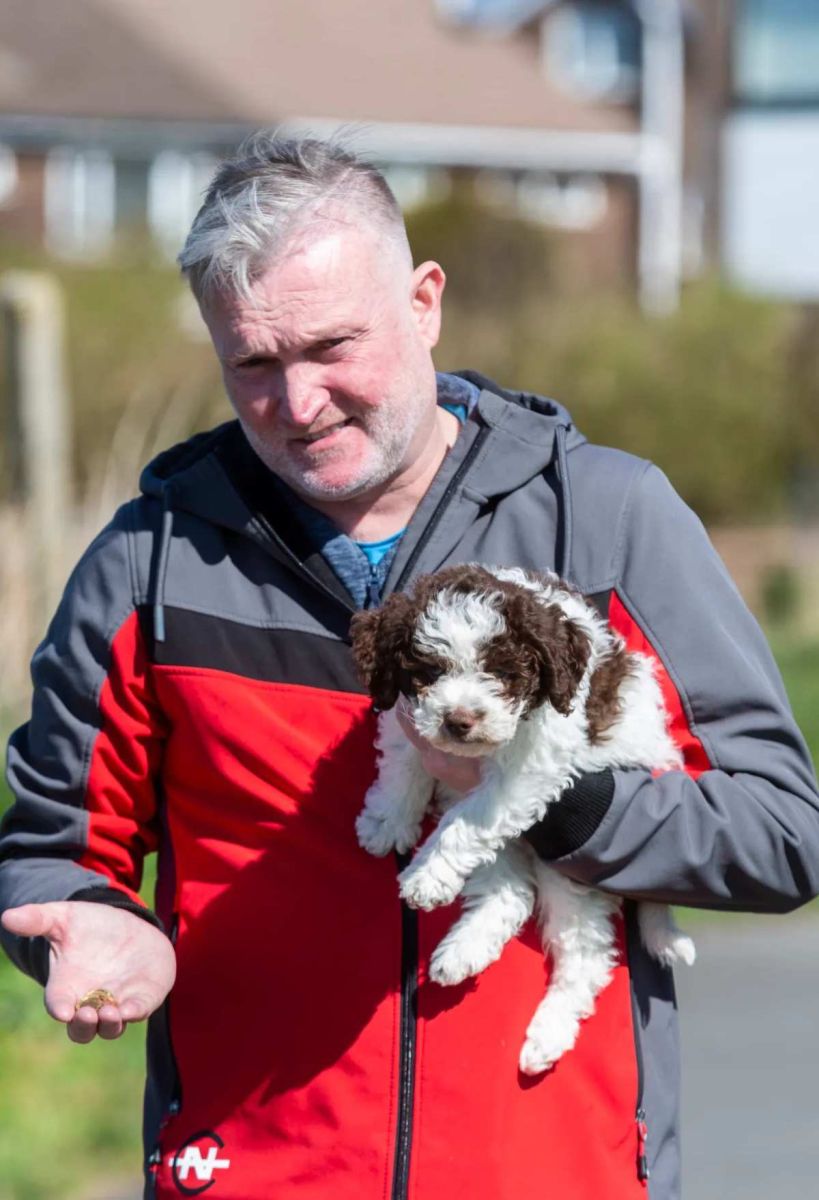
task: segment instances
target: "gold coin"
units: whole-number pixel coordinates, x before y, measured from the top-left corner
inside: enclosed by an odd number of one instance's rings
[[[87,1006],[99,1011],[104,1004],[116,1004],[115,998],[111,992],[102,988],[97,988],[88,992],[75,1003],[75,1011],[79,1011],[80,1008]]]

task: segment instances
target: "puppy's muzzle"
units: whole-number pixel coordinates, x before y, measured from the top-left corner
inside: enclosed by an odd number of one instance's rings
[[[485,715],[484,712],[462,708],[458,708],[453,710],[443,718],[442,727],[445,733],[450,737],[457,740],[465,739]]]

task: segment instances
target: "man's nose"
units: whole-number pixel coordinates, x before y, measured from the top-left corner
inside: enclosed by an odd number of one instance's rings
[[[277,399],[281,416],[292,425],[307,428],[312,424],[326,403],[328,396],[328,392],[322,381],[321,373],[316,363],[300,362],[283,364],[280,369]]]

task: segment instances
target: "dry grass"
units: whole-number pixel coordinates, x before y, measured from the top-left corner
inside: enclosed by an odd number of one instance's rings
[[[0,725],[7,727],[18,720],[28,704],[30,692],[29,667],[30,658],[58,604],[62,588],[85,548],[122,503],[137,493],[140,470],[155,454],[183,439],[203,423],[201,379],[195,375],[176,387],[170,397],[159,397],[147,388],[135,391],[121,413],[108,446],[94,455],[88,469],[88,483],[83,497],[68,512],[52,514],[60,526],[59,561],[45,569],[44,552],[38,541],[33,515],[25,504],[0,503],[0,595],[3,601],[0,622],[0,658],[4,668],[0,676]]]

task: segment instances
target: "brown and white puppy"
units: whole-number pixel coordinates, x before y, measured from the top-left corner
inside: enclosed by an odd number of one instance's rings
[[[437,827],[399,877],[401,896],[411,906],[429,910],[464,893],[465,911],[432,956],[431,976],[442,984],[453,984],[488,967],[537,907],[544,948],[553,960],[551,984],[529,1027],[519,1065],[526,1073],[538,1073],[554,1063],[576,1040],[580,1020],[593,1011],[595,999],[610,978],[615,956],[612,916],[620,900],[570,882],[538,858],[520,838],[581,773],[609,767],[680,768],[680,756],[669,735],[660,691],[649,658],[628,652],[581,596],[553,575],[466,565],[421,578],[410,595],[393,594],[382,608],[357,615],[351,627],[355,660],[381,714],[379,721],[379,772],[355,825],[361,846],[376,855],[409,850],[419,840],[423,818],[436,791],[444,811]],[[400,704],[420,734],[440,750],[481,759],[481,783],[465,796],[455,796],[425,774],[419,754],[404,736],[394,713]],[[640,928],[648,951],[665,963],[694,960],[693,944],[676,929],[665,905],[640,904]]]

